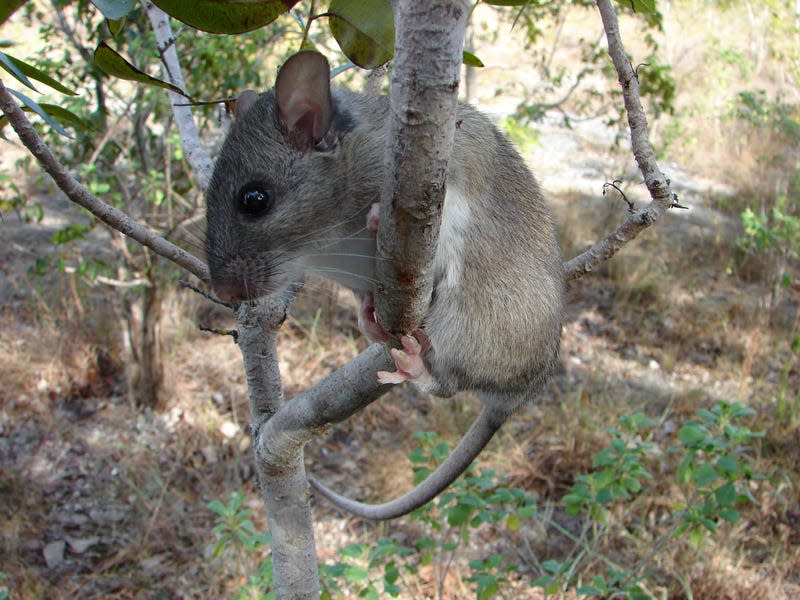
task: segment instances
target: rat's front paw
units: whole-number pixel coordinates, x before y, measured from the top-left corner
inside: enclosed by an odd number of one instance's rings
[[[359,320],[359,327],[371,341],[384,342],[388,340],[389,336],[383,327],[377,322],[375,314],[374,297],[372,292],[355,292],[360,301]]]
[[[423,347],[415,336],[402,336],[400,340],[404,349],[392,349],[391,354],[395,362],[397,368],[396,372],[381,371],[377,373],[378,381],[383,384],[395,384],[415,380],[428,373],[422,359],[422,355]]]
[[[367,222],[366,224],[368,232],[374,237],[376,237],[378,232],[380,209],[380,202],[374,202],[371,206],[367,215]]]

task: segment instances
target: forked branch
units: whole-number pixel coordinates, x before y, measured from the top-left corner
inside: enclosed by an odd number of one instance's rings
[[[648,137],[647,118],[641,103],[639,80],[622,43],[617,16],[609,0],[596,0],[608,42],[609,55],[615,67],[621,87],[630,130],[632,151],[652,200],[645,208],[630,215],[616,230],[597,242],[588,250],[566,262],[564,271],[567,280],[574,280],[593,270],[600,263],[606,261],[643,230],[650,226],[670,208],[676,206],[677,199],[671,190],[669,180],[660,169]]]

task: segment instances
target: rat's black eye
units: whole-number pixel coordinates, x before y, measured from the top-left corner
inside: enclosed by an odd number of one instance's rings
[[[272,195],[266,184],[255,182],[246,185],[239,191],[238,200],[238,211],[244,214],[255,216],[264,212],[272,206]]]

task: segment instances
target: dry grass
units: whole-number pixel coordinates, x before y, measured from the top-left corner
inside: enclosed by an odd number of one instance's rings
[[[206,598],[229,596],[256,567],[258,556],[227,555],[210,561],[213,517],[205,504],[244,487],[258,527],[264,527],[250,462],[246,392],[238,350],[230,341],[197,332],[189,315],[221,326],[220,317],[180,293],[169,301],[170,332],[166,354],[172,400],[166,414],[141,413],[114,395],[79,394],[97,369],[92,332],[55,327],[55,321],[5,313],[2,342],[8,383],[3,391],[2,541],[2,564],[16,597],[160,597],[177,593]],[[667,251],[674,240],[666,231],[654,234],[593,277],[572,284],[563,348],[563,368],[541,404],[513,421],[483,455],[482,464],[505,474],[516,485],[539,495],[543,519],[524,535],[539,559],[566,557],[574,544],[552,528],[552,522],[574,530],[581,524],[564,516],[556,503],[609,439],[603,430],[619,416],[641,409],[659,421],[668,439],[669,423],[679,423],[718,398],[747,402],[761,411],[751,427],[767,431],[756,466],[769,477],[752,488],[758,504],[744,511],[743,521],[697,549],[679,541],[652,563],[652,592],[680,599],[691,590],[695,598],[791,597],[797,591],[800,439],[798,419],[778,419],[776,399],[782,386],[775,376],[787,360],[785,330],[763,328],[758,321],[759,287],[737,288],[712,257],[688,269],[693,256],[726,256],[721,242],[688,236],[679,256]],[[413,430],[435,430],[454,442],[478,411],[474,398],[429,399],[402,387],[309,447],[309,469],[337,487],[368,499],[392,497],[410,485],[408,454]],[[283,373],[290,394],[347,361],[363,344],[354,330],[354,302],[322,283],[301,299],[280,338]],[[662,520],[677,493],[667,464],[661,466],[663,477],[645,499],[611,512],[614,522],[636,532],[636,538],[610,538],[596,548],[621,561],[637,561],[668,524]],[[377,527],[340,519],[327,505],[317,507],[320,556],[335,562],[337,547],[385,534],[412,536],[420,532],[411,523]],[[82,554],[67,547],[64,562],[54,568],[44,566],[43,545],[58,539],[86,540],[95,537],[99,540]],[[471,597],[470,587],[460,580],[466,566],[464,557],[447,576],[447,598]],[[499,529],[474,540],[508,552],[521,540]],[[435,597],[437,573],[423,569],[409,597]],[[514,585],[515,597],[542,597],[525,585],[530,575],[519,575]],[[788,390],[797,389],[797,364],[789,370]],[[68,313],[57,322],[81,322]],[[592,235],[572,229],[566,236]],[[575,212],[575,202],[558,204]]]

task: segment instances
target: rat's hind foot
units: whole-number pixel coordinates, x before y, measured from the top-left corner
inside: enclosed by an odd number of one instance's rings
[[[392,349],[391,353],[397,368],[396,372],[381,371],[377,373],[379,383],[385,384],[416,380],[424,376],[430,376],[422,359],[423,345],[428,339],[421,330],[416,330],[412,336],[404,336],[400,339],[403,349]],[[419,338],[423,338],[422,344]]]

